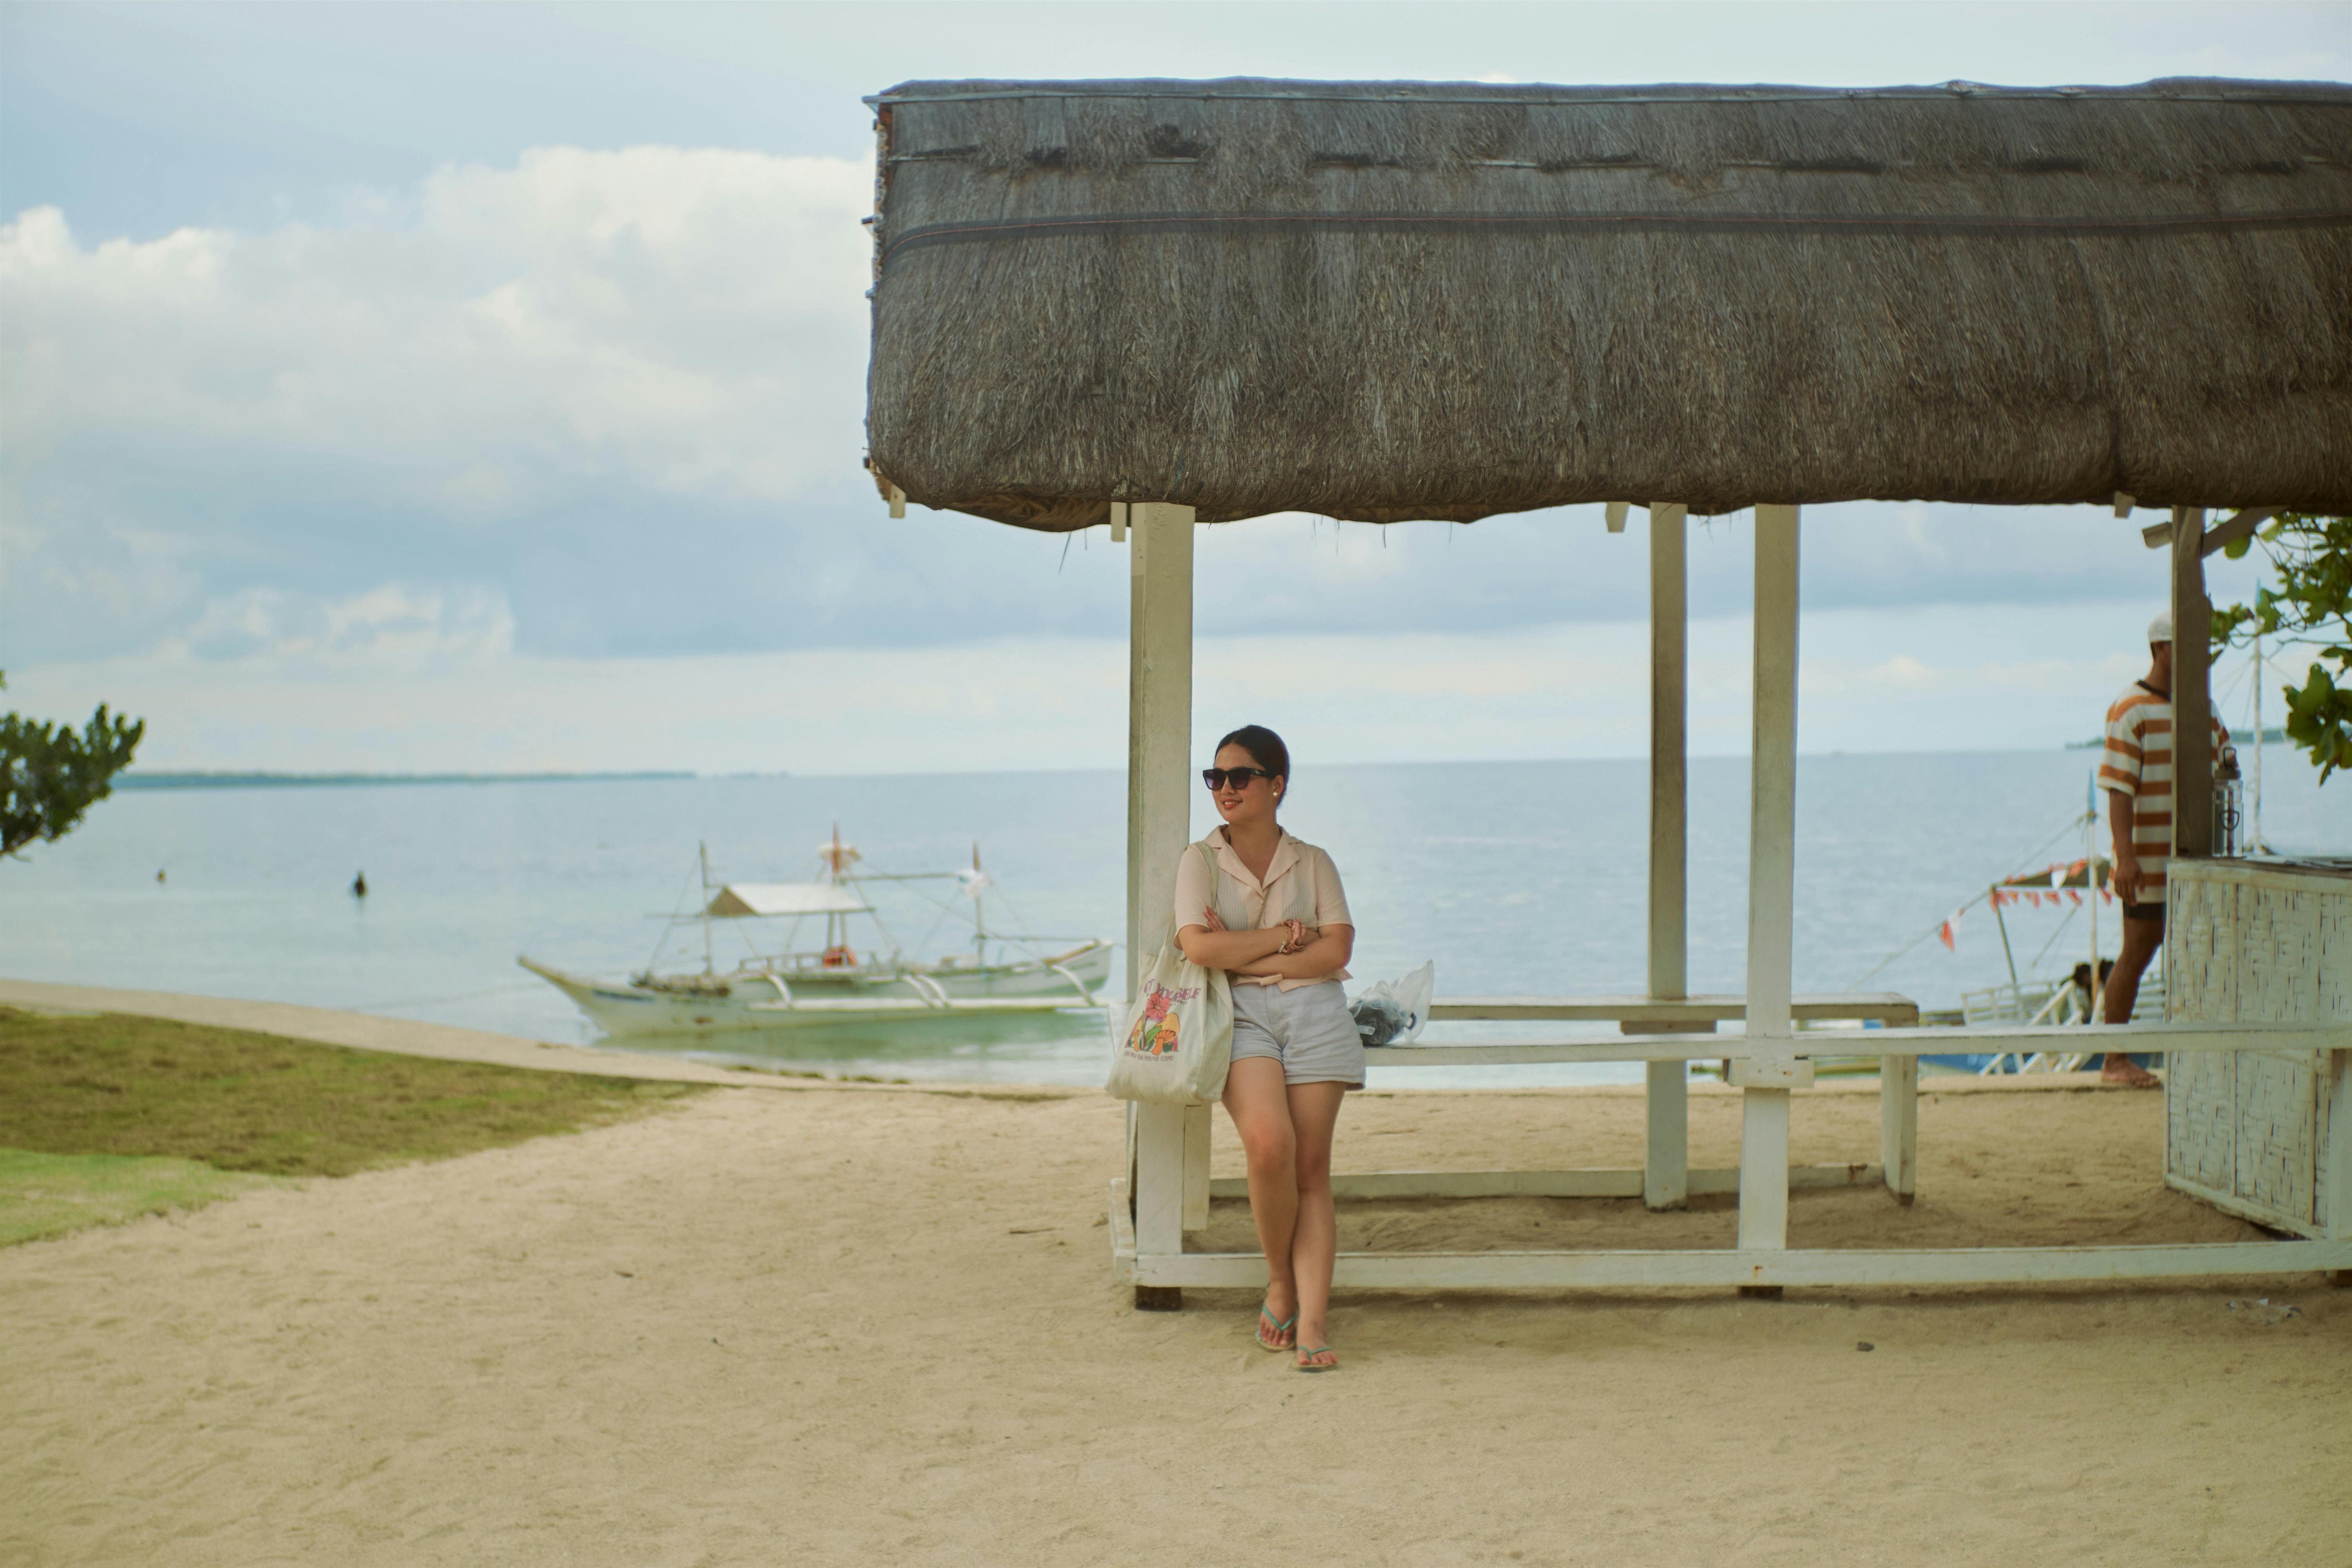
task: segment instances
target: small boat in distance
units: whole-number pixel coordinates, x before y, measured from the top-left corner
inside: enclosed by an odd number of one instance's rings
[[[705,962],[698,972],[657,973],[653,965],[622,982],[590,980],[520,956],[518,963],[558,987],[610,1037],[688,1036],[745,1030],[794,1030],[828,1025],[933,1024],[948,1019],[1099,1007],[1114,944],[1105,938],[1054,938],[993,932],[985,922],[985,895],[994,883],[981,868],[977,845],[970,869],[889,874],[856,871],[863,857],[839,838],[838,828],[817,853],[821,875],[814,882],[711,882],[707,848],[699,854],[700,892],[693,913],[673,913],[656,954],[681,925],[699,924]],[[885,884],[971,923],[971,950],[922,960],[900,948],[869,900],[867,889]],[[782,949],[752,954],[722,973],[715,959],[715,921],[788,920]],[[803,921],[824,920],[823,947],[793,947]],[[879,942],[862,950],[852,942],[852,921],[870,921]],[[947,899],[934,898],[918,883],[953,883]]]

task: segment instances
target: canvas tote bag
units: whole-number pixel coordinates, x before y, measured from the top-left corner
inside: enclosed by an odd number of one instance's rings
[[[1115,1038],[1107,1091],[1121,1100],[1185,1106],[1213,1103],[1221,1099],[1231,1058],[1233,1016],[1228,975],[1222,970],[1205,969],[1186,957],[1171,934],[1171,941],[1139,972],[1136,995],[1126,1013],[1123,1031]],[[1201,848],[1213,879],[1221,876],[1208,849]]]

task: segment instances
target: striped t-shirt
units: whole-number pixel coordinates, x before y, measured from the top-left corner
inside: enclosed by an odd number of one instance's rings
[[[2120,792],[2133,798],[2132,841],[2143,865],[2143,879],[2133,902],[2161,904],[2164,899],[2165,877],[2159,860],[2171,855],[2173,843],[2173,707],[2169,699],[2137,682],[2121,695],[2108,711],[2097,780],[2102,790]],[[2213,721],[2214,773],[2219,776],[2221,759],[2229,754],[2227,733],[2218,721]]]

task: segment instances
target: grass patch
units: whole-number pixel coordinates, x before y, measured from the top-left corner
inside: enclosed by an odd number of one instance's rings
[[[0,1246],[174,1210],[190,1210],[275,1180],[266,1176],[220,1171],[195,1161],[100,1154],[56,1154],[0,1147]]]
[[[366,1052],[256,1033],[118,1015],[48,1016],[0,1007],[0,1146],[47,1154],[97,1154],[200,1162],[215,1170],[285,1176],[337,1176],[409,1162],[443,1158],[622,1121],[700,1090],[703,1086],[633,1080]]]

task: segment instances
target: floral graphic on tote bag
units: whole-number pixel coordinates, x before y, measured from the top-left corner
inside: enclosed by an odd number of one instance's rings
[[[1164,987],[1156,986],[1125,1047],[1131,1054],[1154,1058],[1175,1055],[1179,1039],[1178,1020],[1171,1010],[1179,998]]]

